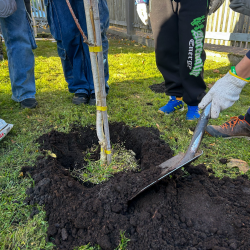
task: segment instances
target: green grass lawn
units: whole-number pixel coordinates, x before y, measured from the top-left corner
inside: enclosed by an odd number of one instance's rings
[[[8,70],[8,60],[0,62],[0,118],[15,125],[12,130],[5,139],[0,142],[0,190],[1,194],[0,209],[0,249],[52,249],[52,245],[46,242],[46,230],[48,223],[44,221],[45,215],[43,211],[32,218],[29,216],[33,206],[27,206],[23,202],[26,196],[25,190],[33,184],[32,180],[19,175],[22,166],[33,166],[36,158],[39,154],[38,145],[34,140],[53,129],[67,133],[71,128],[72,124],[79,124],[83,126],[95,124],[95,107],[73,105],[71,101],[73,94],[69,93],[62,70],[60,59],[57,55],[56,44],[49,41],[38,41],[38,48],[34,51],[36,63],[35,72],[37,93],[36,97],[40,107],[33,110],[20,109],[20,105],[11,100],[11,87]],[[159,129],[162,133],[162,137],[172,148],[176,154],[187,149],[192,136],[188,131],[196,127],[196,122],[185,122],[185,111],[166,116],[158,114],[157,110],[167,102],[168,98],[163,94],[157,94],[151,91],[149,86],[156,83],[161,83],[163,80],[155,64],[155,55],[153,49],[142,46],[127,40],[110,40],[109,60],[110,70],[110,92],[107,99],[108,106],[109,122],[123,122],[131,126],[152,126]],[[211,138],[205,135],[200,147],[205,152],[195,163],[204,163],[215,171],[216,175],[220,177],[226,175],[234,177],[241,173],[236,169],[229,169],[220,163],[218,159],[231,157],[247,161],[250,165],[250,143],[245,139],[235,139],[227,140]],[[232,107],[221,113],[220,118],[209,123],[211,124],[221,124],[233,116],[237,116],[245,113],[249,105],[250,88],[248,84],[242,92],[240,100]],[[214,62],[208,59],[205,65],[205,80],[208,85],[219,79],[221,74],[226,74],[230,67],[225,61],[219,62]],[[214,73],[213,69],[218,69],[220,73]],[[86,246],[80,249],[93,249]],[[121,245],[125,245],[124,240]]]

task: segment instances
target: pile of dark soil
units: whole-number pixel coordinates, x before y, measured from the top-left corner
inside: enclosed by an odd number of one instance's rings
[[[26,202],[31,205],[37,203],[44,204],[49,224],[48,233],[48,239],[56,244],[59,249],[69,249],[90,243],[100,245],[102,249],[109,250],[115,249],[119,245],[120,237],[120,231],[126,231],[126,236],[130,239],[128,250],[167,249],[175,249],[199,250],[212,249],[216,250],[237,249],[245,250],[250,249],[250,182],[244,175],[236,179],[224,178],[220,180],[207,171],[204,165],[187,167],[186,172],[176,171],[172,178],[167,178],[138,196],[128,204],[127,199],[141,187],[149,182],[148,173],[158,174],[153,167],[173,156],[172,151],[159,137],[158,131],[150,128],[137,128],[131,129],[124,125],[119,123],[110,125],[112,143],[123,142],[126,148],[134,151],[141,164],[143,171],[134,173],[129,172],[117,174],[108,181],[99,185],[82,184],[71,176],[69,170],[85,164],[82,158],[88,148],[98,143],[93,128],[81,128],[72,130],[68,135],[54,131],[39,138],[41,145],[41,150],[51,150],[57,154],[58,158],[50,158],[39,157],[34,168],[23,167],[24,176],[29,172],[35,181],[35,187],[27,190],[28,195]]]
[[[167,89],[165,85],[165,82],[163,82],[159,84],[154,84],[148,87],[150,88],[150,89],[156,93],[166,93],[167,91]]]

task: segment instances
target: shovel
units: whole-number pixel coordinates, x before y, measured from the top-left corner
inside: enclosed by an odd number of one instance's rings
[[[187,165],[192,162],[198,158],[203,154],[202,150],[198,151],[198,149],[204,134],[206,126],[207,126],[210,115],[211,106],[210,102],[205,108],[202,113],[199,119],[189,146],[185,154],[183,153],[182,152],[166,161],[157,166],[157,168],[162,168],[161,173],[156,180],[146,186],[129,199],[129,201],[130,201],[147,189],[172,173],[178,169]]]

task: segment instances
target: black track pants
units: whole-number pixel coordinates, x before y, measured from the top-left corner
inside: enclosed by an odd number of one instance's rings
[[[196,106],[200,101],[200,97],[205,92],[206,86],[203,80],[203,67],[206,57],[203,47],[205,35],[206,23],[206,19],[208,11],[209,0],[181,0],[177,1],[167,0],[151,0],[151,22],[155,40],[156,62],[158,67],[164,78],[167,89],[167,94],[179,97],[183,97],[184,102],[191,106]]]

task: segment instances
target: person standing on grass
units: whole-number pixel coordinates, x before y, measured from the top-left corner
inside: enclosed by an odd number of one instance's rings
[[[72,102],[77,105],[82,104],[96,105],[95,93],[88,45],[84,43],[81,35],[70,12],[69,8],[65,0],[45,0],[44,2],[47,8],[47,15],[51,33],[57,42],[58,55],[60,56],[65,78],[68,84],[69,92],[74,93],[74,96]],[[104,69],[106,92],[108,94],[109,87],[107,83],[109,78],[108,59],[108,40],[106,36],[106,32],[109,26],[109,12],[107,2],[106,0],[98,0],[100,16],[103,53],[104,61]],[[70,3],[78,21],[85,35],[87,35],[87,28],[84,7],[83,0],[70,0]]]
[[[146,5],[151,1],[151,10],[150,17],[155,43],[156,63],[158,68],[163,76],[167,90],[167,95],[171,96],[167,104],[158,110],[160,113],[169,114],[177,110],[183,110],[185,101],[189,109],[186,116],[186,120],[194,120],[200,117],[198,106],[201,97],[205,92],[206,86],[203,77],[203,68],[206,57],[203,49],[205,36],[206,24],[207,15],[213,13],[223,4],[224,0],[161,0],[136,0],[138,13],[142,20],[147,20]]]
[[[243,59],[238,63],[236,67],[231,67],[231,69],[223,78],[219,79],[205,96],[200,103],[199,106],[200,109],[204,109],[210,102],[212,103],[211,108],[211,118],[218,118],[221,111],[226,109],[230,107],[237,101],[242,90],[245,85],[250,82],[250,50]],[[245,115],[246,116],[241,115],[237,117],[233,117],[228,121],[221,126],[217,126],[211,125],[207,126],[206,131],[209,135],[216,137],[229,138],[235,138],[244,137],[250,140],[250,107]]]
[[[35,49],[37,47],[34,39],[33,30],[29,21],[29,16],[27,13],[25,5],[24,0],[15,0],[16,6],[16,10],[13,14],[6,16],[2,12],[3,9],[1,9],[0,13],[0,23],[7,51],[9,71],[11,83],[12,91],[12,99],[17,102],[21,103],[21,108],[34,108],[37,106],[37,102],[35,98],[36,90],[35,84],[34,69],[34,55],[32,49]],[[12,1],[6,0],[0,0],[0,7],[2,8]]]

